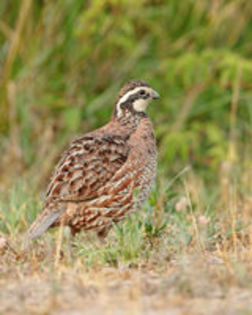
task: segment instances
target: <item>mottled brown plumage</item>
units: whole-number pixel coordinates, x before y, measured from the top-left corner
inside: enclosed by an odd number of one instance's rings
[[[153,181],[156,173],[156,152],[155,139],[151,122],[145,112],[146,107],[151,99],[159,97],[157,93],[146,83],[140,80],[133,80],[125,85],[121,90],[118,95],[113,114],[109,122],[104,126],[83,136],[72,142],[69,148],[63,155],[55,169],[49,185],[43,210],[31,226],[27,235],[30,240],[38,237],[51,226],[56,226],[62,223],[69,226],[74,234],[82,229],[86,230],[95,229],[100,236],[105,236],[112,223],[120,221],[127,213],[140,208],[148,196]]]

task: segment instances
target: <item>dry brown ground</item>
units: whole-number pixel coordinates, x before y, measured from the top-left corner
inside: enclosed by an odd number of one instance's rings
[[[50,262],[50,258],[45,259],[45,263],[41,265],[39,261],[40,257],[32,253],[19,261],[15,260],[10,252],[3,254],[0,263],[0,314],[221,314],[252,314],[252,254],[248,249],[238,256],[234,257],[233,252],[221,257],[220,253],[196,253],[180,255],[168,261],[161,257],[154,258],[151,262],[134,267],[125,265],[117,268],[97,266],[90,268],[85,267],[78,258],[70,268],[62,259],[56,266]]]

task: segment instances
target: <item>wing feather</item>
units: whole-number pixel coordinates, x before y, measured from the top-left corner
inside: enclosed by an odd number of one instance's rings
[[[65,212],[67,207],[63,206],[67,201],[78,202],[95,199],[97,196],[98,190],[106,185],[110,180],[122,167],[126,162],[129,154],[130,148],[127,142],[127,138],[111,134],[89,134],[72,142],[71,146],[63,155],[56,167],[47,191],[44,210],[38,216],[29,229],[27,235],[30,240],[38,237],[42,234]]]

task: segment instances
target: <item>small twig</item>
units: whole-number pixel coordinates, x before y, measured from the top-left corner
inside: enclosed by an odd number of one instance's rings
[[[233,85],[233,90],[231,107],[230,118],[230,122],[229,151],[229,159],[231,162],[236,160],[236,123],[237,117],[238,105],[240,90],[241,79],[242,75],[242,70],[240,65],[237,70],[237,73],[236,78]]]
[[[54,264],[55,269],[57,269],[58,268],[61,256],[61,252],[63,236],[64,220],[61,220],[61,223],[59,228],[57,241],[56,246],[56,252]]]
[[[167,186],[165,190],[166,191],[172,186],[175,181],[191,169],[191,167],[192,166],[188,165],[185,167],[176,175],[169,181]]]
[[[202,253],[204,253],[204,248],[203,244],[201,240],[198,226],[197,221],[193,212],[192,204],[189,192],[188,187],[186,183],[186,181],[184,184],[187,198],[189,202],[190,215],[191,215],[193,227],[195,234],[196,238],[198,242],[199,247]]]
[[[17,258],[19,256],[15,249],[12,247],[5,237],[0,235],[0,253],[3,254],[8,250],[12,252],[15,256]]]

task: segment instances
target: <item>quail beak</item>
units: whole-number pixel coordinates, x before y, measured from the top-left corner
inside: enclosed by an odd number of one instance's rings
[[[151,94],[152,99],[156,99],[160,98],[160,96],[154,89]]]

